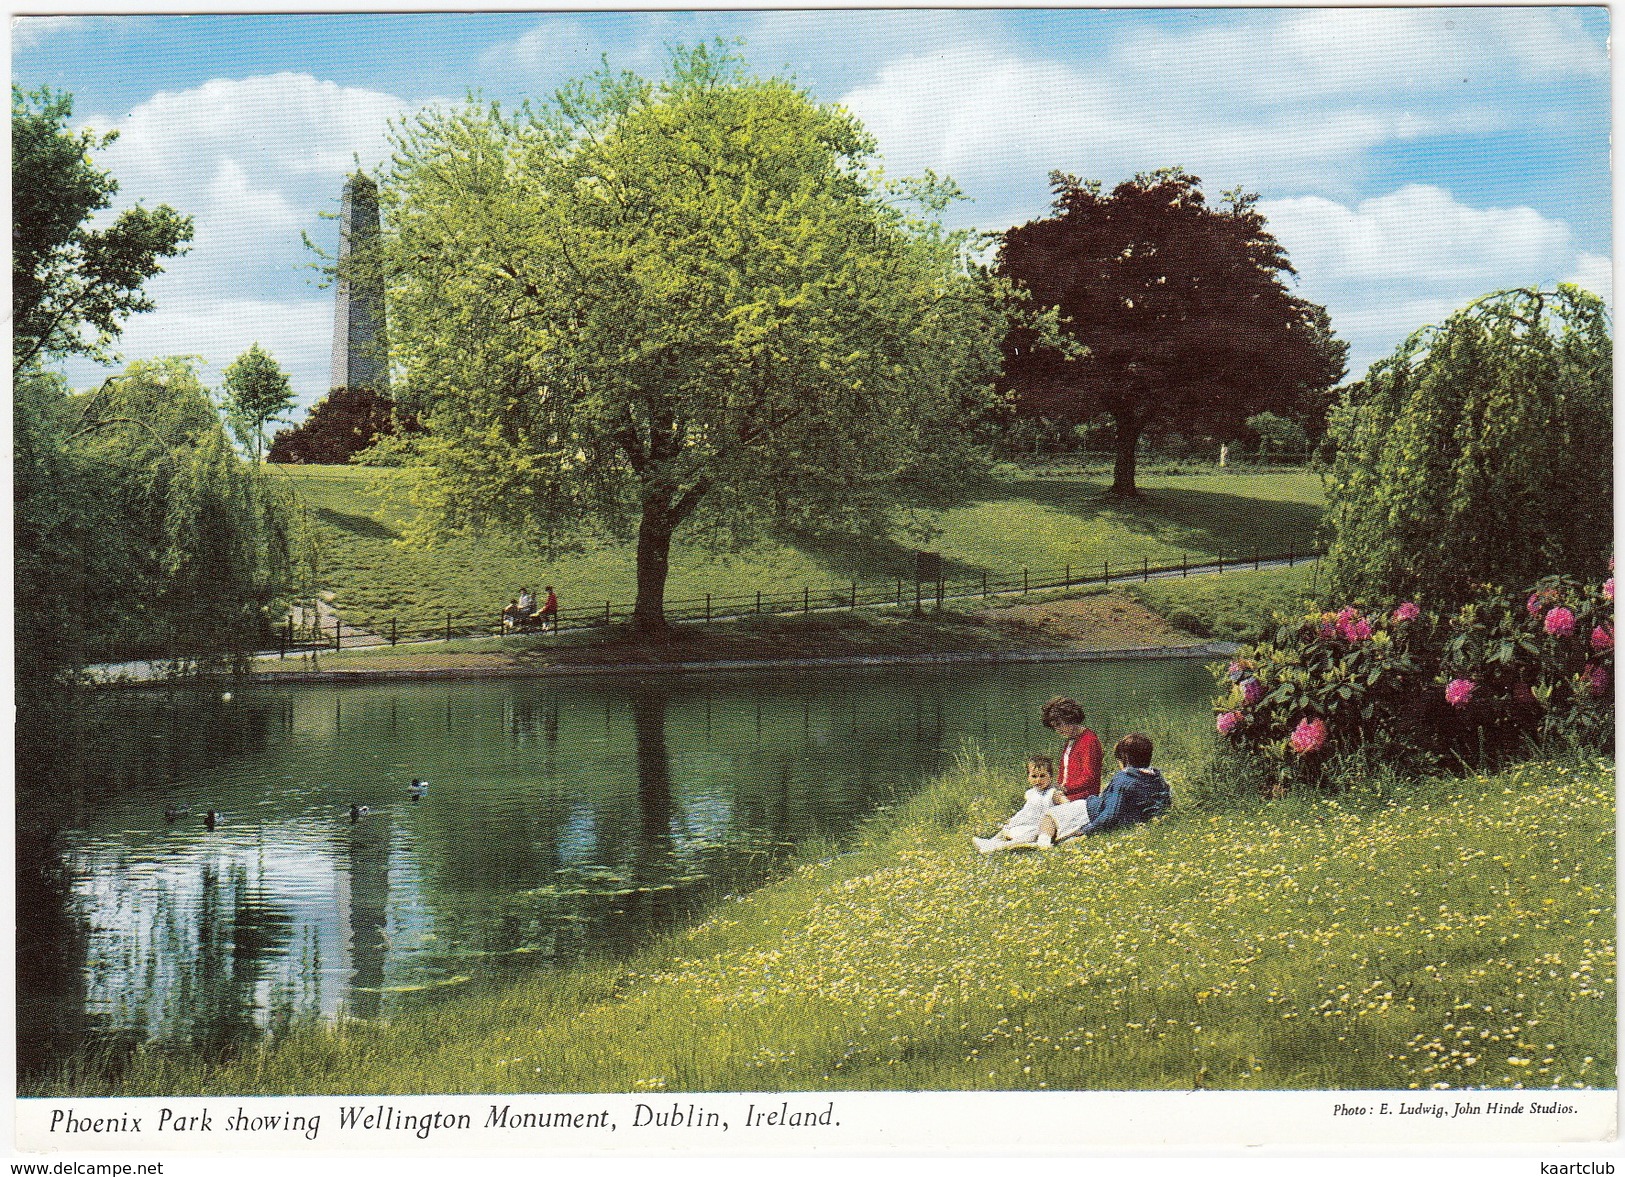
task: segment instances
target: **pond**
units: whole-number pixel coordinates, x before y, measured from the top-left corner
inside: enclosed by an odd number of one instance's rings
[[[1019,801],[1024,756],[1056,747],[1037,719],[1039,704],[1056,693],[1079,697],[1103,739],[1206,704],[1212,679],[1195,659],[1064,664],[882,668],[796,673],[421,682],[339,687],[259,686],[233,692],[113,692],[98,698],[69,772],[19,785],[19,800],[51,798],[43,885],[19,886],[19,1065],[25,1075],[80,1049],[147,1042],[219,1054],[310,1017],[385,1015],[398,1005],[488,985],[512,973],[626,951],[724,894],[761,883],[809,838],[837,845],[864,817],[948,766],[969,741],[1008,768],[1012,806]],[[413,777],[430,783],[420,800],[408,792]]]

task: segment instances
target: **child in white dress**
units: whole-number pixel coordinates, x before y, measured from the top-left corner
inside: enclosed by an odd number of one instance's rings
[[[991,838],[973,838],[973,844],[983,853],[1013,848],[1034,846],[1038,837],[1041,819],[1049,809],[1065,801],[1065,795],[1054,786],[1054,769],[1052,760],[1045,756],[1032,756],[1027,763],[1029,787],[1024,794],[1025,804]]]

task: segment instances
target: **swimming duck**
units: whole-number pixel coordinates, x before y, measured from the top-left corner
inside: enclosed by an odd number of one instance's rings
[[[414,804],[420,801],[427,793],[429,785],[427,781],[414,778],[409,787],[410,796]]]
[[[350,821],[355,824],[363,817],[370,813],[370,807],[358,804],[352,804],[350,808]]]
[[[211,830],[215,829],[217,825],[223,823],[223,816],[216,810],[210,809],[206,814],[204,818],[205,827]]]

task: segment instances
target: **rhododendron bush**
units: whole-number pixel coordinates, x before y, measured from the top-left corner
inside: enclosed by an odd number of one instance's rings
[[[1556,576],[1542,579],[1526,594],[1485,593],[1446,619],[1407,600],[1378,610],[1355,605],[1291,619],[1280,618],[1273,637],[1241,649],[1229,664],[1215,669],[1224,692],[1216,702],[1216,729],[1234,748],[1261,763],[1273,789],[1329,782],[1338,763],[1380,763],[1419,771],[1450,763],[1478,765],[1526,752],[1534,744],[1560,739],[1611,750],[1613,737],[1613,585]]]

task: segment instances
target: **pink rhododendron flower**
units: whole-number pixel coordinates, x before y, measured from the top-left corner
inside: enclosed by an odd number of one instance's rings
[[[1605,667],[1598,665],[1592,665],[1587,668],[1586,675],[1588,681],[1590,693],[1593,697],[1603,697],[1609,689],[1609,672]]]
[[[1613,645],[1613,640],[1610,628],[1599,625],[1593,629],[1591,636],[1591,648],[1595,651],[1605,651],[1611,649]]]
[[[1526,611],[1531,617],[1538,616],[1541,612],[1543,606],[1541,593],[1535,592],[1530,595],[1526,603]]]
[[[1420,609],[1414,602],[1403,602],[1395,610],[1393,616],[1394,622],[1404,622],[1416,619],[1420,614]]]
[[[1458,707],[1466,705],[1470,700],[1477,685],[1473,680],[1458,678],[1450,681],[1445,688],[1445,696],[1448,703],[1453,706]]]
[[[1342,637],[1350,643],[1354,643],[1369,639],[1373,632],[1370,622],[1364,618],[1357,617],[1340,623],[1339,630]]]
[[[1575,626],[1575,618],[1572,611],[1562,606],[1556,606],[1547,612],[1543,626],[1546,633],[1559,637],[1571,634]]]
[[[1323,719],[1302,719],[1290,736],[1290,746],[1298,755],[1308,755],[1321,749],[1327,741],[1327,729]]]
[[[1244,705],[1249,706],[1255,705],[1265,694],[1264,685],[1256,678],[1248,678],[1241,685]]]
[[[1218,715],[1216,726],[1219,733],[1227,735],[1240,725],[1244,718],[1241,712],[1232,710]]]
[[[1605,600],[1610,601],[1614,600],[1614,577],[1609,577],[1604,583],[1602,587],[1602,594]]]

